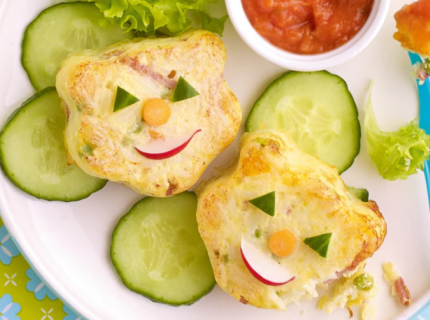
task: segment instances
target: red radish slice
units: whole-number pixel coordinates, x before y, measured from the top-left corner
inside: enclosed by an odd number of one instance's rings
[[[189,143],[192,139],[197,133],[203,130],[199,129],[194,132],[174,137],[170,137],[162,140],[157,140],[149,143],[143,146],[135,146],[136,151],[143,156],[149,159],[158,160],[164,159],[172,157],[182,151]]]
[[[293,275],[287,270],[273,259],[267,256],[260,250],[254,246],[249,242],[242,238],[241,247],[241,252],[242,258],[245,264],[252,275],[258,280],[265,284],[273,286],[278,286],[283,285],[295,279],[295,276]]]

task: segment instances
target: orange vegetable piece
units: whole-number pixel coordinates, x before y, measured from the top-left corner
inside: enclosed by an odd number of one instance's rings
[[[269,241],[269,248],[276,256],[281,257],[285,257],[290,255],[294,251],[296,244],[297,240],[295,236],[288,230],[284,229],[273,234]]]
[[[394,39],[400,42],[404,48],[424,56],[430,56],[430,0],[419,0],[403,7],[402,9],[395,13],[396,26],[398,30],[394,35]]]
[[[171,113],[170,107],[165,100],[158,98],[154,98],[147,100],[143,103],[142,112],[142,117],[145,122],[152,126],[159,126],[165,124],[169,120]]]
[[[250,176],[267,173],[270,172],[270,167],[263,157],[258,154],[254,153],[255,154],[252,154],[248,157],[244,158],[242,166],[243,174],[245,176]]]

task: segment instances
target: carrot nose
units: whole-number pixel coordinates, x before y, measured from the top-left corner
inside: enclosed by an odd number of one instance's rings
[[[166,101],[162,99],[158,98],[155,98],[147,100],[143,103],[142,110],[142,117],[145,122],[152,126],[160,126],[166,123],[170,119],[171,112],[170,108]]]
[[[285,229],[277,232],[272,235],[269,241],[269,248],[276,256],[281,257],[285,257],[290,255],[294,251],[297,241],[295,236],[289,231]]]

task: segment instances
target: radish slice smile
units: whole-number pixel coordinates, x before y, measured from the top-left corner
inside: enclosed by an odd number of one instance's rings
[[[135,148],[138,153],[145,157],[149,159],[158,160],[164,159],[172,157],[182,151],[189,144],[192,139],[197,133],[203,130],[199,129],[195,131],[196,132],[180,135],[181,136],[172,137],[161,140],[157,140],[149,143],[143,146],[136,146]]]
[[[295,276],[293,275],[281,265],[279,264],[273,259],[267,256],[260,250],[247,241],[242,237],[241,246],[241,252],[242,258],[246,266],[252,275],[258,280],[265,284],[273,286],[278,286],[283,285],[295,279]]]

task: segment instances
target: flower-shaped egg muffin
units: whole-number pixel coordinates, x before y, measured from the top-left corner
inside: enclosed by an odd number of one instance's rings
[[[223,78],[223,72],[226,54],[222,41],[215,34],[205,31],[189,31],[177,37],[140,39],[120,43],[100,51],[86,51],[82,54],[73,55],[64,61],[57,76],[56,86],[68,116],[65,138],[70,160],[88,174],[124,184],[142,194],[162,197],[184,192],[196,182],[210,162],[233,141],[239,129],[241,118],[240,105]]]
[[[245,134],[242,140],[239,160],[223,175],[197,189],[198,201],[197,217],[199,230],[207,248],[217,282],[220,287],[239,301],[263,308],[284,310],[287,304],[318,296],[316,288],[342,276],[350,275],[382,245],[386,234],[386,224],[375,201],[363,202],[352,195],[339,176],[337,169],[300,150],[287,132],[275,130],[261,130]]]

